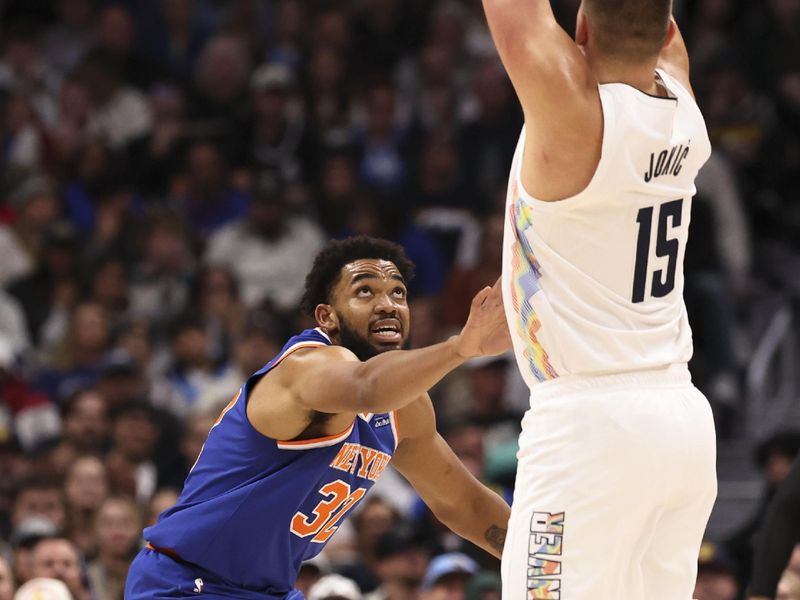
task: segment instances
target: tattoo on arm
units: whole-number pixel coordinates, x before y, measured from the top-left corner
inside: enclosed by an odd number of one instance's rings
[[[485,538],[490,544],[494,548],[500,553],[502,553],[505,541],[507,530],[494,525],[493,525],[487,529],[484,535]]]

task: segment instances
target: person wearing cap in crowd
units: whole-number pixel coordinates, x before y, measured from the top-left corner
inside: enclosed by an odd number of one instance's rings
[[[67,586],[61,580],[50,578],[38,577],[23,584],[17,591],[12,600],[76,600],[70,592]]]
[[[362,596],[361,591],[354,581],[350,579],[337,574],[332,574],[324,576],[311,587],[307,600],[361,600]]]
[[[478,564],[463,553],[451,552],[435,557],[429,565],[422,582],[422,599],[427,600],[464,600],[468,581],[480,570]]]
[[[698,563],[698,573],[693,596],[697,600],[736,600],[739,596],[740,587],[735,575],[735,565],[725,547],[712,542],[706,541],[701,545]]]
[[[253,114],[248,133],[246,165],[258,177],[265,172],[276,172],[287,181],[293,183],[306,179],[312,166],[313,152],[302,110],[292,100],[294,81],[292,74],[284,65],[268,63],[256,69],[251,78],[250,85]]]
[[[319,227],[307,218],[292,214],[286,198],[286,183],[279,173],[265,173],[258,179],[252,202],[245,218],[221,229],[210,238],[206,259],[209,264],[225,266],[235,274],[239,284],[243,303],[250,308],[268,301],[279,310],[290,310],[296,307],[302,295],[305,276],[324,243],[324,237]]]

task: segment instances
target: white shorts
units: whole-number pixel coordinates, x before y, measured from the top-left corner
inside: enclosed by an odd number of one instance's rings
[[[673,369],[549,382],[533,389],[532,407],[523,420],[516,485],[502,564],[503,600],[544,599],[571,600],[692,600],[700,544],[716,495],[716,444],[712,414],[706,398],[691,383],[687,370]]]

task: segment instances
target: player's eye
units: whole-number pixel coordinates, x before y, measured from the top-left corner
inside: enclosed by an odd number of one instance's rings
[[[368,286],[364,286],[357,289],[356,293],[358,297],[366,297],[370,295],[371,294],[371,290]]]
[[[399,298],[405,298],[406,294],[406,290],[402,288],[398,287],[399,288],[395,288],[394,293],[395,296]]]

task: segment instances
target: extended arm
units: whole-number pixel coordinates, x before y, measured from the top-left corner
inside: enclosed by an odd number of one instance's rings
[[[491,288],[484,288],[473,300],[468,320],[461,332],[447,341],[426,348],[386,352],[362,362],[349,350],[338,345],[300,349],[287,357],[270,374],[259,381],[250,395],[248,414],[262,433],[274,430],[276,419],[288,423],[294,413],[297,423],[285,427],[289,431],[302,431],[300,424],[308,425],[310,411],[332,414],[379,413],[399,409],[425,393],[445,375],[472,356],[499,354],[511,347],[499,281]]]
[[[499,558],[502,552],[511,509],[500,497],[476,480],[467,470],[436,430],[434,414],[430,399],[427,394],[400,412],[398,428],[402,439],[391,462],[413,486],[438,519],[461,537],[469,540]]]
[[[764,524],[758,538],[751,587],[751,600],[768,600],[775,596],[779,580],[795,545],[800,539],[800,458],[798,458],[770,504],[764,519]]]

